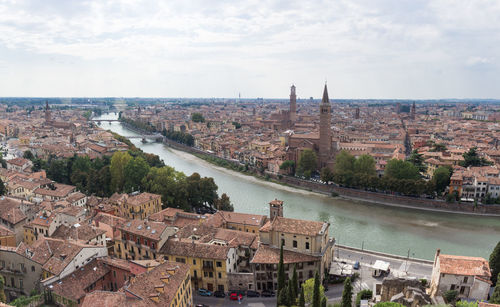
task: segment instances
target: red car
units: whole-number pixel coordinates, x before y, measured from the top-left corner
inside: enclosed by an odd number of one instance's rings
[[[240,300],[240,302],[243,298],[244,297],[240,294],[235,293],[231,293],[230,296],[230,300]]]

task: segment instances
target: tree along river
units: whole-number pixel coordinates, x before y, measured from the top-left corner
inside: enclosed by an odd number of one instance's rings
[[[331,222],[330,235],[335,237],[337,243],[350,246],[406,256],[410,253],[410,257],[432,259],[437,248],[441,249],[443,253],[484,257],[488,259],[493,248],[500,239],[500,218],[426,211],[386,206],[363,202],[331,197],[264,181],[216,166],[185,152],[174,150],[161,143],[142,143],[140,138],[130,140],[145,152],[157,154],[168,165],[189,175],[196,171],[202,176],[213,177],[219,188],[218,194],[227,193],[234,205],[235,211],[240,212],[268,215],[268,202],[276,198],[284,201],[284,213],[285,217]],[[116,122],[111,123],[103,122],[100,126],[124,136],[137,136],[137,134]],[[116,119],[117,115],[109,113],[95,119]]]

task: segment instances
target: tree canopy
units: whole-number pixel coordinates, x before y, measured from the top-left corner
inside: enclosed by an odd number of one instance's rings
[[[472,167],[474,167],[491,165],[492,163],[488,161],[483,157],[479,157],[478,153],[477,152],[477,147],[473,147],[463,154],[464,160],[465,161],[460,161],[460,165],[464,167],[474,166]]]
[[[304,299],[307,305],[308,304],[313,302],[315,278],[311,278],[307,280],[302,284],[302,288],[304,292]],[[324,289],[323,285],[319,285],[319,296],[322,297],[324,296]]]
[[[434,183],[436,188],[436,192],[441,193],[449,186],[452,173],[452,171],[451,167],[447,166],[442,166],[437,168],[434,172],[432,180]]]
[[[498,282],[497,278],[500,273],[500,240],[495,247],[490,255],[489,262],[490,268],[492,273],[492,277],[491,279],[494,285]]]
[[[198,113],[196,112],[191,114],[191,120],[194,122],[205,122],[205,119],[201,113]]]
[[[424,163],[424,159],[422,154],[418,153],[418,151],[417,150],[413,150],[410,156],[407,160],[407,161],[411,163],[418,168],[418,170],[422,173],[426,172],[427,168],[425,164]]]
[[[297,169],[298,174],[301,175],[305,176],[307,178],[311,177],[312,173],[317,170],[317,158],[316,154],[313,150],[309,149],[306,149],[302,151],[302,152],[299,159]]]
[[[391,177],[391,178],[400,180],[405,179],[419,179],[420,177],[419,169],[411,163],[407,161],[396,159],[392,159],[388,161],[385,169],[384,176]]]

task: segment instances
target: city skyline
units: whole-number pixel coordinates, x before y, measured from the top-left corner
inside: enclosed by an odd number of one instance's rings
[[[290,84],[296,84],[298,99],[320,98],[322,86],[327,78],[332,99],[395,99],[500,98],[498,57],[499,51],[500,3],[493,1],[441,1],[397,1],[273,2],[264,4],[256,2],[217,2],[209,5],[203,2],[158,4],[151,4],[139,1],[119,2],[73,2],[57,1],[39,2],[0,3],[0,96],[61,97],[239,97],[286,98]]]

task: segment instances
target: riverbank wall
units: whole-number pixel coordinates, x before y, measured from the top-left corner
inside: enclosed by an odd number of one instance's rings
[[[350,250],[352,251],[359,252],[371,255],[383,257],[392,259],[403,260],[408,260],[412,262],[424,264],[429,265],[433,265],[433,261],[425,259],[406,257],[399,255],[385,253],[376,251],[357,248],[343,245],[338,245],[337,243],[334,247],[334,248],[338,248],[346,250]]]
[[[500,205],[492,205],[465,203],[458,202],[450,203],[441,200],[412,197],[368,191],[356,189],[327,185],[290,176],[278,175],[270,173],[265,173],[276,182],[326,195],[331,195],[333,191],[340,196],[346,198],[381,205],[403,207],[420,210],[477,215],[482,216],[500,216]],[[243,165],[239,162],[234,160],[223,158],[199,149],[164,138],[164,143],[174,149],[194,154],[220,159],[237,167]],[[141,131],[137,129],[132,129],[140,133]],[[125,127],[131,128],[129,124]]]
[[[286,176],[276,177],[276,179],[289,185],[324,193],[336,192],[341,196],[357,200],[375,203],[383,205],[406,207],[416,209],[435,211],[461,213],[492,216],[500,216],[500,205],[491,205],[479,204],[475,205],[471,203],[449,203],[441,200],[402,196],[398,195],[375,192],[367,191],[359,189],[355,189],[323,184],[305,180],[296,177]]]

